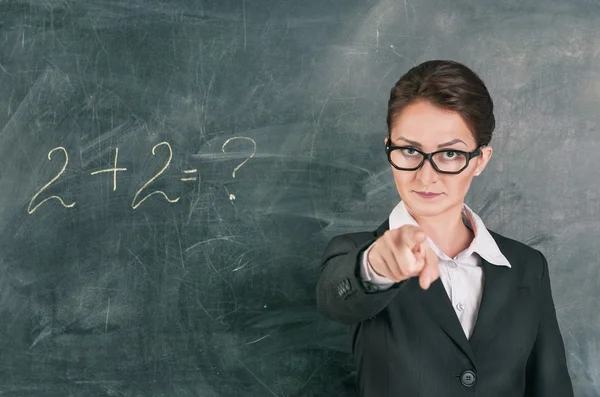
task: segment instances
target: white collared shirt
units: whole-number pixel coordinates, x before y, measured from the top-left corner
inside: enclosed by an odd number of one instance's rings
[[[483,274],[480,257],[484,258],[493,265],[511,267],[510,263],[501,252],[493,238],[478,215],[473,212],[467,205],[463,203],[462,214],[465,225],[473,230],[474,238],[469,247],[453,258],[449,257],[438,248],[428,236],[426,239],[429,245],[438,257],[440,278],[450,299],[467,338],[469,339],[476,321],[481,300],[483,284]],[[367,260],[369,251],[372,245],[363,252],[361,260],[361,277],[363,281],[370,289],[383,290],[391,287],[395,282],[374,272]],[[407,224],[419,226],[407,210],[404,204],[401,200],[389,215],[389,229],[396,229]]]

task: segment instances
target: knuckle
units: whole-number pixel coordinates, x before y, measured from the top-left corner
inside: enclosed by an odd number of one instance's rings
[[[383,234],[388,236],[388,238],[392,238],[397,237],[400,231],[399,229],[389,229]]]
[[[379,240],[385,243],[387,243],[391,238],[391,234],[389,230],[386,230],[382,236],[381,236]]]
[[[417,274],[422,270],[422,266],[421,266],[417,263],[413,261],[411,263],[407,264],[406,269],[406,271],[410,274]]]
[[[412,265],[408,265],[405,270],[405,274],[409,275],[413,275],[413,274],[417,273],[418,269],[414,266]]]

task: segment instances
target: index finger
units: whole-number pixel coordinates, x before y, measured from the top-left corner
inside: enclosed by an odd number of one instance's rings
[[[434,251],[427,244],[425,255],[425,261],[424,266],[420,273],[419,278],[420,284],[423,289],[428,289],[431,284],[437,279],[439,278],[439,273],[438,258]]]

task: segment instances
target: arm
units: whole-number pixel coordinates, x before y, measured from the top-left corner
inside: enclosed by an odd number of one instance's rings
[[[401,283],[394,284],[391,288],[378,292],[369,291],[364,287],[360,276],[361,255],[375,240],[374,235],[359,247],[349,235],[341,235],[332,239],[324,251],[321,267],[321,273],[316,290],[318,311],[325,316],[333,320],[349,325],[357,323],[375,315],[385,308],[399,290],[398,287]]]
[[[386,277],[377,274],[370,264],[368,260],[368,253],[373,247],[375,243],[371,243],[367,249],[361,253],[359,258],[360,264],[360,276],[362,283],[363,287],[368,291],[374,292],[375,291],[382,291],[388,289],[394,285],[394,281],[391,280]]]
[[[540,251],[543,263],[542,267],[540,304],[541,312],[537,338],[527,363],[526,382],[526,391],[525,395],[533,397],[559,396],[564,397],[573,397],[573,389],[567,366],[563,341],[558,324],[551,289],[547,260]]]

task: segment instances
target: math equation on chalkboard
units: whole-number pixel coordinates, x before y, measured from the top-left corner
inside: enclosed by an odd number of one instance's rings
[[[149,179],[138,189],[133,197],[131,204],[132,209],[138,209],[142,203],[151,197],[157,195],[161,196],[166,202],[171,204],[179,202],[180,197],[171,197],[163,191],[159,190],[151,191],[151,186],[169,167],[173,158],[173,151],[171,146],[168,142],[164,141],[155,145],[152,149],[152,155],[156,155],[158,149],[163,150],[167,150],[169,156],[166,162],[160,170]],[[49,151],[47,156],[49,161],[52,161],[53,154],[62,152],[64,158],[64,162],[60,171],[38,191],[32,197],[27,208],[27,213],[31,215],[43,205],[51,201],[55,201],[65,208],[72,208],[76,206],[76,201],[67,203],[61,197],[54,195],[41,199],[45,191],[53,184],[58,181],[67,168],[69,161],[69,157],[67,149],[62,146],[53,148]],[[93,176],[107,173],[112,174],[112,183],[113,191],[117,191],[117,180],[118,173],[127,172],[127,168],[118,166],[119,149],[118,146],[115,150],[114,160],[112,167],[91,172],[90,175]],[[227,144],[234,140],[247,140],[253,143],[253,152],[242,162],[234,168],[232,175],[235,179],[235,173],[249,160],[256,154],[256,143],[252,138],[240,136],[227,139],[223,144],[221,148],[223,153]],[[183,171],[183,175],[180,180],[183,182],[190,182],[197,181],[198,169],[188,169]],[[234,200],[235,196],[230,194],[229,199]]]

